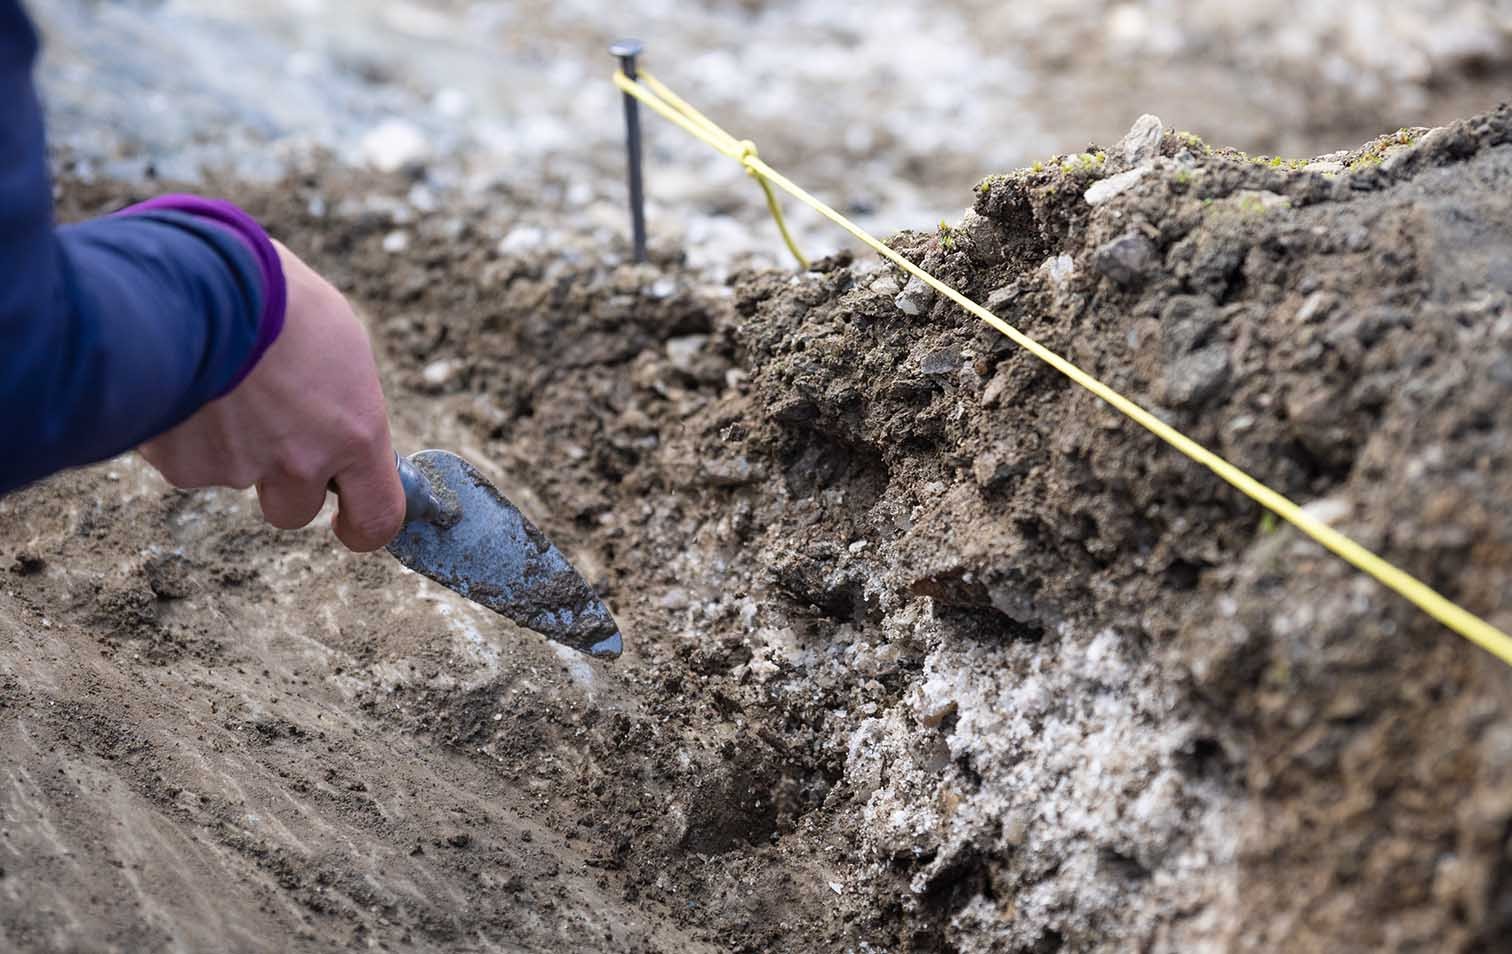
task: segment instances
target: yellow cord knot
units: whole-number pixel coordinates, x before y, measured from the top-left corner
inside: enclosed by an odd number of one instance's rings
[[[760,157],[756,146],[753,141],[748,139],[739,141],[738,145],[739,149],[738,159],[745,168],[746,172],[754,178],[760,178],[759,174],[749,161]]]

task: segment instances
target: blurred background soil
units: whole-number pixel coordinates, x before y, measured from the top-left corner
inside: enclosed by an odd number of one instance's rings
[[[267,180],[287,169],[288,157],[319,147],[356,161],[421,166],[431,187],[506,185],[526,224],[551,232],[567,213],[616,235],[622,230],[623,131],[606,46],[621,35],[639,36],[649,44],[645,64],[737,135],[755,140],[766,158],[875,231],[887,232],[958,217],[966,192],[982,175],[1115,140],[1145,111],[1205,139],[1262,154],[1304,157],[1346,148],[1400,126],[1436,125],[1492,107],[1512,89],[1512,2],[1346,0],[1342,2],[1187,0],[1135,4],[1088,0],[825,3],[553,0],[353,0],[50,0],[31,4],[49,34],[44,78],[55,141],[117,179],[153,170],[168,178],[193,181],[207,165]],[[739,168],[663,122],[650,122],[652,233],[685,248],[694,263],[722,264],[749,252],[777,261],[782,248],[766,226],[761,198]],[[818,252],[841,244],[836,232],[802,211],[794,211],[806,245]]]

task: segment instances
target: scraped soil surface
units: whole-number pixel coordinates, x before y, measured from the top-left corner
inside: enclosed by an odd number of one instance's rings
[[[382,555],[349,556],[319,527],[291,534],[266,529],[249,494],[172,491],[134,457],[63,475],[0,502],[0,946],[7,950],[864,951],[1500,951],[1512,943],[1512,679],[1507,668],[1318,548],[1031,357],[885,266],[837,258],[803,274],[756,270],[715,286],[669,257],[636,267],[589,240],[553,249],[501,250],[504,194],[411,208],[407,182],[318,168],[239,198],[360,303],[381,354],[400,447],[445,446],[470,458],[572,556],[614,608],[628,639],[618,663],[591,662],[458,599]],[[894,247],[1474,612],[1512,630],[1512,110],[1432,130],[1404,130],[1313,166],[1257,160],[1146,124],[1116,146],[982,181],[959,225],[893,237]],[[91,216],[137,198],[129,187],[64,179],[64,214]]]

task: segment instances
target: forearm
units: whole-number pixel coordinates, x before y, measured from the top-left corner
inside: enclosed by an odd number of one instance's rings
[[[217,227],[181,216],[105,219],[62,229],[45,244],[54,267],[22,275],[21,280],[48,293],[32,295],[2,319],[7,346],[0,362],[0,445],[14,451],[0,459],[0,493],[67,467],[89,463],[122,452],[178,423],[224,390],[247,363],[257,336],[263,300],[258,277],[229,237],[213,234]]]
[[[0,494],[55,471],[112,456],[168,429],[232,386],[271,341],[282,315],[282,275],[265,236],[252,224],[220,221],[225,210],[180,201],[160,209],[53,229],[40,114],[28,70],[33,46],[11,30],[25,22],[14,2],[0,2],[0,58],[0,448]]]

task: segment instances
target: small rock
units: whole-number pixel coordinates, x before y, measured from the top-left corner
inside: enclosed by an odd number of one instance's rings
[[[1303,171],[1324,174],[1335,174],[1343,171],[1345,167],[1342,162],[1331,160],[1316,160],[1303,167]]]
[[[421,373],[423,383],[428,387],[434,389],[442,389],[453,379],[460,368],[460,362],[453,359],[446,358],[434,361],[424,367]]]
[[[934,303],[936,291],[916,277],[912,277],[895,299],[895,303],[899,310],[913,318],[926,314]]]
[[[646,296],[653,300],[664,300],[673,296],[677,290],[677,281],[670,276],[662,276],[654,281],[646,290]]]
[[[513,229],[501,240],[498,246],[498,251],[503,255],[521,254],[541,248],[545,243],[546,236],[542,229],[534,226],[521,226]]]
[[[1167,363],[1173,363],[1183,356],[1206,344],[1219,327],[1221,316],[1211,300],[1203,296],[1184,295],[1172,297],[1162,311],[1160,336],[1163,356]]]
[[[408,232],[403,230],[396,230],[386,234],[381,245],[384,251],[393,254],[399,254],[408,250],[410,243],[410,237]]]
[[[734,487],[752,483],[761,478],[761,472],[744,456],[732,458],[724,458],[706,459],[701,462],[700,469],[708,484],[719,487]]]
[[[1126,171],[1097,181],[1084,192],[1084,199],[1090,206],[1097,206],[1103,204],[1130,188],[1142,178],[1152,167],[1147,163]]]
[[[449,835],[446,839],[446,843],[452,847],[460,849],[468,847],[472,840],[470,834],[463,832],[459,832]]]
[[[426,136],[412,123],[398,119],[388,119],[366,133],[359,142],[359,151],[364,161],[383,172],[393,172],[422,165],[431,155],[431,146]]]
[[[1075,262],[1069,254],[1063,253],[1046,260],[1039,269],[1057,289],[1063,288],[1076,271]]]
[[[709,336],[704,334],[696,334],[670,338],[664,346],[670,363],[680,371],[691,373],[694,362],[709,340]]]
[[[1299,323],[1307,323],[1325,314],[1331,307],[1333,303],[1333,296],[1323,291],[1316,291],[1308,296],[1295,314],[1295,321]]]
[[[955,349],[941,349],[929,353],[920,360],[920,372],[927,375],[941,375],[953,373],[961,364],[961,354]]]
[[[1199,406],[1217,394],[1229,380],[1230,364],[1227,346],[1221,343],[1207,346],[1181,357],[1167,367],[1165,374],[1165,398],[1167,403],[1177,408],[1193,408]]]
[[[1151,160],[1158,155],[1164,132],[1164,126],[1160,118],[1151,114],[1144,114],[1139,117],[1119,143],[1116,149],[1126,162],[1131,165]]]
[[[1016,281],[990,292],[985,302],[987,309],[995,313],[1005,308],[1022,293],[1021,287]]]
[[[1094,253],[1092,263],[1096,270],[1120,286],[1129,287],[1141,281],[1158,263],[1158,254],[1152,241],[1141,232],[1128,232],[1100,246]]]
[[[1340,497],[1326,497],[1311,501],[1301,507],[1302,512],[1313,519],[1327,526],[1334,526],[1345,518],[1349,516],[1352,511],[1352,504],[1348,499]]]
[[[674,587],[668,590],[659,597],[657,602],[659,607],[668,610],[679,610],[686,609],[690,604],[689,596],[686,590]]]
[[[964,213],[959,227],[957,231],[963,235],[971,258],[977,263],[987,265],[997,264],[1003,260],[1003,249],[991,220],[972,209],[967,209]]]
[[[891,273],[886,271],[878,273],[868,287],[874,293],[888,297],[896,297],[901,290],[897,280]]]
[[[440,206],[439,200],[434,192],[423,184],[416,184],[411,189],[406,197],[408,202],[416,211],[429,214],[436,211]]]

